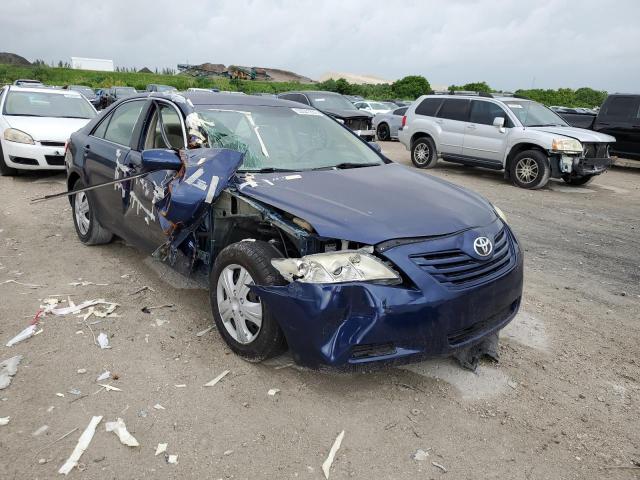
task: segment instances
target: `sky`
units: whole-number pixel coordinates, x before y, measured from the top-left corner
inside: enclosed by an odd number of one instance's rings
[[[425,76],[433,85],[444,86],[484,80],[496,89],[579,87],[584,86],[610,91],[640,92],[640,0],[559,0],[535,1],[513,0],[366,0],[199,0],[105,0],[96,1],[56,0],[23,0],[4,3],[0,17],[0,50],[20,54],[29,60],[70,61],[71,56],[113,59],[117,66],[160,68],[188,62],[196,65],[203,62],[283,68],[315,79],[329,71],[372,75],[391,80],[414,74]]]

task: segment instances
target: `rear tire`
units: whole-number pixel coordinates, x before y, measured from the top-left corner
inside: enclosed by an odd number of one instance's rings
[[[257,295],[253,294],[245,285],[254,284],[266,286],[283,285],[287,283],[271,264],[271,259],[283,257],[275,248],[266,242],[256,241],[242,241],[230,245],[223,249],[217,257],[210,275],[209,292],[212,312],[218,331],[231,350],[248,361],[260,362],[286,351],[285,337],[276,320]]]
[[[537,150],[527,150],[518,154],[513,160],[510,165],[510,176],[514,184],[519,187],[527,189],[538,189],[544,187],[548,182],[551,172],[548,158],[545,154]]]
[[[0,176],[14,176],[18,174],[18,169],[11,167],[10,167],[5,163],[4,156],[1,146],[0,147]]]
[[[388,141],[390,138],[390,131],[389,126],[385,123],[380,123],[377,128],[376,131],[377,136],[380,141]]]
[[[430,137],[421,137],[414,141],[411,150],[411,158],[414,165],[418,168],[432,168],[436,166],[437,162],[437,154],[434,142]]]
[[[578,186],[583,186],[589,183],[594,179],[595,175],[575,176],[571,176],[568,174],[563,174],[562,178],[567,185]]]
[[[72,216],[77,235],[81,242],[86,245],[97,245],[109,243],[113,237],[112,233],[100,225],[96,217],[94,204],[92,198],[85,192],[71,196]],[[73,186],[73,190],[85,188],[85,184],[79,178]]]

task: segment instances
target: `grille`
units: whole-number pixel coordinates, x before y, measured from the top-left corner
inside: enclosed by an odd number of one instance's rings
[[[450,346],[455,346],[463,343],[478,336],[483,332],[489,330],[493,327],[500,324],[516,311],[520,301],[520,298],[510,305],[487,318],[472,324],[462,329],[450,332],[447,337]]]
[[[435,278],[439,282],[452,287],[465,287],[490,281],[510,271],[515,263],[515,259],[511,238],[503,228],[494,238],[493,256],[485,260],[479,260],[470,256],[458,249],[449,250],[415,255],[411,257],[416,264]]]
[[[395,353],[396,349],[393,343],[385,343],[383,344],[357,345],[352,348],[351,355],[352,359],[358,359],[381,356],[388,355]]]
[[[55,166],[60,166],[64,165],[64,156],[58,155],[45,155],[45,159],[48,165]]]
[[[370,128],[370,121],[366,118],[353,118],[345,120],[345,125],[349,128],[353,130],[366,130]]]
[[[586,158],[609,158],[608,149],[608,143],[583,143],[583,156]]]
[[[63,142],[49,141],[42,141],[39,143],[43,146],[52,147],[64,147],[65,145],[65,143]]]

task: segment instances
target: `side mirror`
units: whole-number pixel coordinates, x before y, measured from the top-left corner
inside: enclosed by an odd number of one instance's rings
[[[174,150],[166,149],[151,149],[142,151],[141,168],[141,173],[162,170],[179,170],[182,166],[182,161],[179,155]]]
[[[379,153],[383,152],[382,151],[381,146],[377,143],[373,141],[369,141],[368,144],[369,146]]]
[[[493,121],[493,126],[494,126],[498,128],[503,128],[505,123],[505,118],[503,117],[495,117]]]

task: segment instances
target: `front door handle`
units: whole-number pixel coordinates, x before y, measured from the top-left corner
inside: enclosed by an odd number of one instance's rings
[[[472,124],[470,125],[468,125],[467,128],[470,129],[476,129],[476,125]]]

